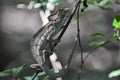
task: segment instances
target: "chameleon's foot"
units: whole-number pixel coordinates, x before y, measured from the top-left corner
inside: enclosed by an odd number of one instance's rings
[[[42,71],[42,70],[39,64],[32,64],[31,63],[30,68],[36,69],[40,71]]]
[[[50,50],[43,50],[43,53],[48,57],[54,53]]]

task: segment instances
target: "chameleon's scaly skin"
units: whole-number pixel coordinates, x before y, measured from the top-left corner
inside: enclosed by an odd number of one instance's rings
[[[44,70],[47,74],[52,75],[52,74],[48,69],[46,65],[42,65],[45,64],[45,57],[43,57],[47,55],[42,51],[47,50],[51,50],[52,45],[51,47],[50,45],[55,42],[53,40],[53,42],[51,41],[54,36],[60,31],[61,31],[64,26],[64,23],[65,25],[67,19],[68,19],[70,12],[70,10],[68,9],[61,9],[61,11],[60,9],[56,15],[57,15],[57,19],[56,17],[54,21],[52,18],[52,21],[51,21],[40,29],[34,36],[34,37],[31,43],[31,51],[33,55],[34,58],[37,62],[43,71]],[[53,74],[53,77],[57,77],[59,76],[54,76]]]

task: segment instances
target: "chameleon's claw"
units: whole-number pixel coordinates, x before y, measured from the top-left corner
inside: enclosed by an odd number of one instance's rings
[[[39,64],[32,64],[31,63],[30,68],[37,69],[41,71],[42,71],[42,70]]]

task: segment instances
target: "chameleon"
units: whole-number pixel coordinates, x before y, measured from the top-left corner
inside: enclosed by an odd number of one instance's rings
[[[60,39],[56,38],[58,39],[54,39],[54,38],[61,30],[64,31],[64,27],[66,29],[70,23],[70,22],[76,11],[78,6],[79,6],[80,2],[80,0],[78,0],[75,5],[75,6],[72,11],[68,8],[58,10],[57,13],[50,16],[47,18],[50,20],[49,23],[48,23],[39,30],[35,34],[31,43],[31,51],[34,58],[42,70],[46,72],[46,74],[47,74],[51,77],[55,78],[60,77],[65,74],[66,71],[69,66],[71,58],[71,55],[70,58],[68,60],[69,64],[65,65],[62,70],[61,70],[57,73],[52,72],[49,68],[47,62],[47,61],[49,58],[49,57],[53,52],[54,50],[52,49],[56,46]]]
[[[48,50],[50,50],[50,45],[51,47],[53,43],[54,44],[57,40],[50,39],[52,38],[50,36],[54,37],[55,35],[55,33],[56,35],[58,31],[54,31],[57,29],[55,28],[59,28],[57,27],[62,28],[61,25],[64,25],[65,20],[66,22],[65,17],[67,18],[68,16],[66,15],[68,15],[70,11],[67,7],[66,9],[62,9],[58,10],[58,12],[53,16],[49,16],[48,19],[50,19],[50,22],[44,26],[35,34],[33,39],[31,43],[31,51],[35,60],[36,60],[40,67],[43,71],[46,71],[43,66],[43,65],[46,61],[45,60],[46,53],[44,52],[47,51],[52,52]],[[47,54],[50,55],[52,54]],[[54,32],[54,36],[53,34]],[[59,26],[60,24],[60,27]]]

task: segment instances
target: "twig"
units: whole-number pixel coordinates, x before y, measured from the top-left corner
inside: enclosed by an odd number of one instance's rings
[[[80,34],[80,30],[79,26],[80,28],[79,23],[79,16],[80,10],[79,12],[80,8],[80,3],[77,10],[77,36],[80,50],[81,56],[81,62],[80,66],[78,70],[78,80],[80,79],[81,74],[83,66],[84,61],[83,58],[83,51],[81,41]],[[83,1],[83,6],[84,6],[81,10],[81,12],[85,12],[83,11],[88,7],[87,2],[86,0]]]
[[[79,12],[80,8],[80,4],[79,4],[77,12],[77,38],[80,50],[81,58],[81,64],[79,69],[77,70],[79,71],[78,74],[78,80],[80,79],[80,76],[82,71],[81,71],[83,67],[83,51],[81,43],[80,33],[80,29],[79,26],[80,28],[79,23],[79,14],[80,10]]]
[[[77,39],[76,37],[75,41],[72,51],[67,62],[66,68],[67,67],[68,68],[70,64],[75,50],[77,45]]]
[[[33,75],[31,79],[32,80],[34,80],[38,74],[39,72],[39,70],[37,70]]]
[[[105,45],[109,43],[111,41],[106,41],[103,45],[97,46],[89,51],[83,60],[85,62],[90,54],[94,51],[100,47]]]

